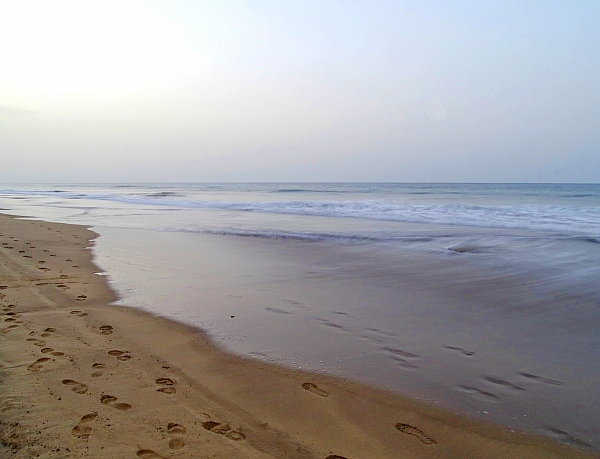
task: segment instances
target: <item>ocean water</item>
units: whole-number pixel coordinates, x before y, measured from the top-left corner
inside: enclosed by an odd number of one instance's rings
[[[600,352],[600,184],[474,184],[292,183],[189,183],[180,184],[111,184],[1,185],[0,206],[16,214],[90,226],[101,235],[94,248],[97,260],[123,298],[121,302],[204,328],[218,342],[234,352],[305,369],[330,372],[423,399],[461,413],[496,422],[531,433],[539,433],[588,449],[600,449]]]

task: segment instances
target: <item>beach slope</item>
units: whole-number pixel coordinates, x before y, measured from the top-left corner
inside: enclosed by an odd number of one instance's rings
[[[511,432],[503,428],[478,422],[400,396],[341,379],[298,371],[232,355],[216,347],[202,331],[129,308],[110,306],[116,297],[94,264],[91,247],[97,235],[86,227],[20,219],[0,214],[0,444],[0,457],[29,458],[301,458],[305,459],[424,458],[582,458],[599,456],[538,437]]]

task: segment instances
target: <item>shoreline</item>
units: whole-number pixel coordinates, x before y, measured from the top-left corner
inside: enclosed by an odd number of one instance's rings
[[[21,219],[0,214],[0,259],[2,319],[0,385],[0,440],[12,450],[12,457],[114,457],[181,458],[202,456],[229,457],[343,458],[432,457],[545,457],[599,457],[537,436],[513,433],[502,427],[465,418],[421,402],[340,378],[295,370],[227,353],[213,343],[203,331],[129,307],[109,305],[118,298],[102,276],[93,275],[98,271],[89,247],[98,235],[82,226]]]

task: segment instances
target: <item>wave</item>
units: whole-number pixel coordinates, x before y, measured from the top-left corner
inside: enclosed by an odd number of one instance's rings
[[[201,200],[206,194],[185,193],[185,189],[175,191],[165,190],[156,191],[142,190],[136,194],[120,192],[114,188],[65,191],[57,195],[54,190],[2,190],[0,194],[11,196],[29,196],[60,197],[66,201],[84,199],[154,206],[161,206],[163,210],[170,209],[185,209],[220,210],[334,218],[352,218],[382,221],[499,228],[506,228],[574,233],[595,238],[600,237],[600,205],[583,207],[534,204],[504,205],[486,205],[447,203],[406,203],[391,196],[383,199],[335,200],[309,199],[310,194],[305,200],[233,201]],[[299,188],[279,188],[290,193]],[[253,198],[252,193],[245,193],[244,197]]]
[[[184,196],[183,194],[170,191],[160,191],[162,192],[149,193],[144,195],[144,196],[161,198],[162,197],[173,197]]]
[[[308,193],[312,194],[313,193],[324,193],[333,194],[342,193],[342,191],[330,190],[329,189],[323,190],[316,189],[298,188],[291,188],[289,189],[284,188],[280,189],[276,189],[271,191],[273,193]],[[349,191],[344,191],[347,192]]]
[[[344,233],[301,231],[269,230],[253,230],[230,227],[226,228],[210,228],[191,226],[178,226],[174,227],[160,227],[155,229],[160,231],[198,233],[207,234],[247,237],[266,239],[293,240],[312,242],[322,242],[327,241],[359,243],[363,242],[367,243],[378,242],[376,243],[393,242],[416,243],[425,243],[433,241],[434,237],[412,236],[398,236],[382,235],[374,236],[362,234],[348,233]],[[436,239],[450,237],[452,236],[436,236]]]

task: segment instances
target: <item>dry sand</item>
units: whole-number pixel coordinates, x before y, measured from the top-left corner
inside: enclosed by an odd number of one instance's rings
[[[0,214],[0,421],[1,457],[30,458],[321,458],[567,458],[600,457],[538,437],[514,433],[503,428],[473,421],[397,395],[336,378],[302,372],[228,354],[215,346],[201,331],[129,308],[109,306],[116,298],[103,276],[96,275],[90,248],[97,235],[85,227],[18,219]]]

